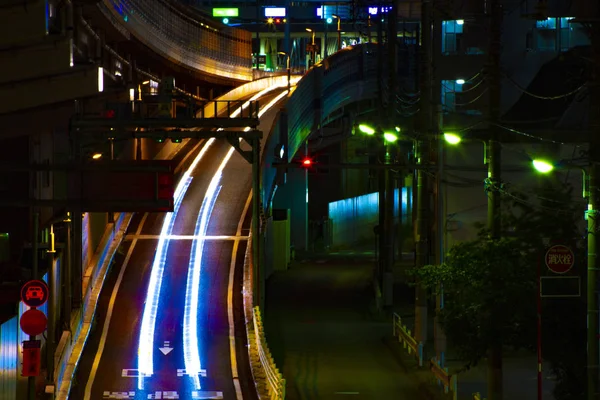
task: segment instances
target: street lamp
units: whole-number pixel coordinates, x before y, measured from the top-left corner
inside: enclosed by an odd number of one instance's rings
[[[305,28],[307,32],[311,33],[311,66],[315,64],[316,53],[315,44],[315,36],[316,32],[313,29],[309,28]]]
[[[582,166],[571,164],[564,164],[556,165],[546,160],[540,159],[534,159],[532,162],[533,167],[538,171],[542,173],[549,173],[556,167],[570,169],[576,168],[581,170],[583,175],[583,197],[588,199],[588,207],[584,214],[587,221],[587,337],[587,362],[588,368],[587,372],[588,386],[592,383],[597,382],[597,368],[599,356],[598,340],[599,328],[598,309],[599,305],[597,292],[598,262],[597,252],[598,250],[598,230],[597,225],[600,221],[596,208],[598,207],[598,188],[596,176],[597,172],[597,165],[593,164],[586,168]]]
[[[278,52],[278,54],[287,56],[286,60],[287,78],[287,88],[288,92],[290,91],[291,87],[291,78],[290,59],[290,55],[286,52]]]
[[[332,13],[332,17],[336,19],[337,19],[337,25],[338,47],[338,51],[341,50],[341,20],[340,16],[333,14]]]

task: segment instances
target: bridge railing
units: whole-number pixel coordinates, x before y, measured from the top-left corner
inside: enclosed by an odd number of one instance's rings
[[[266,375],[268,395],[270,400],[281,400],[285,399],[285,389],[286,381],[276,366],[267,344],[262,321],[261,313],[258,306],[253,308],[253,318],[256,343],[260,360]]]
[[[98,4],[104,8],[103,12],[108,11],[121,23],[140,41],[162,56],[178,64],[182,64],[189,68],[200,70],[208,74],[243,81],[252,81],[251,57],[252,49],[250,32],[230,27],[219,26],[208,20],[197,20],[185,14],[165,0],[104,0]]]

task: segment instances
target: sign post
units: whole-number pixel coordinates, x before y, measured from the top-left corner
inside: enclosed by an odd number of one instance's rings
[[[545,263],[548,269],[552,272],[558,274],[564,274],[571,270],[574,264],[575,260],[574,254],[570,248],[566,246],[562,245],[554,245],[548,249],[545,255]]]
[[[24,333],[30,335],[30,340],[23,341],[23,353],[22,376],[29,377],[34,377],[40,374],[41,356],[41,341],[35,339],[36,336],[42,334],[46,328],[47,324],[47,318],[45,314],[36,308],[41,306],[47,302],[49,295],[49,289],[46,283],[41,280],[30,280],[23,285],[21,289],[21,301],[31,309],[24,312],[20,318],[20,326]],[[30,391],[30,397],[34,395]]]

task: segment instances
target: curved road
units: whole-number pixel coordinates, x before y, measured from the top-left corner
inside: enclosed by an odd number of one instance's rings
[[[256,393],[249,368],[241,294],[242,270],[250,222],[251,166],[226,141],[209,139],[200,142],[183,162],[184,171],[201,155],[187,182],[188,186],[173,214],[135,214],[101,292],[94,324],[78,366],[70,395],[71,399],[256,399]],[[277,105],[261,116],[260,130],[268,134],[277,111]],[[282,91],[277,88],[260,99],[261,110]],[[228,302],[230,290],[234,325],[230,330]],[[236,360],[231,359],[230,336],[235,336]],[[233,379],[232,364],[237,365],[238,379]],[[161,231],[170,235],[160,240]]]

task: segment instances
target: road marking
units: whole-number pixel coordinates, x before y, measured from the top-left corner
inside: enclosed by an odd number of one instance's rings
[[[198,235],[169,235],[163,236],[168,240],[232,240],[236,241],[243,240],[248,240],[250,237],[239,234],[237,235],[204,235],[206,236]],[[143,234],[129,234],[124,237],[124,240],[158,240],[160,237],[160,235]]]
[[[163,345],[164,346],[158,349],[165,355],[168,355],[173,349],[170,345],[170,341],[164,341]]]
[[[158,400],[175,400],[180,398],[178,392],[176,391],[157,391],[153,394],[148,394],[147,399]]]
[[[217,391],[192,391],[192,399],[195,400],[222,400],[223,398],[223,392]]]
[[[106,399],[128,399],[133,398],[135,397],[135,393],[134,391],[124,392],[116,392],[104,391],[103,394],[103,398]]]
[[[182,377],[186,375],[189,375],[186,370],[187,369],[177,369],[177,377]],[[199,375],[202,377],[206,377],[207,375],[206,371],[205,369],[201,369]]]
[[[229,330],[230,355],[233,381],[236,392],[236,396],[238,400],[243,400],[243,396],[239,379],[237,363],[236,346],[235,330],[233,310],[233,296],[234,276],[239,240],[235,240],[233,245],[229,275],[227,302]],[[236,237],[240,237],[245,217],[252,199],[252,194],[250,193],[245,204],[243,211],[237,226]]]
[[[359,392],[335,392],[336,395],[359,395]]]
[[[115,304],[118,291],[128,264],[131,257],[137,241],[138,240],[134,239],[127,253],[122,265],[119,275],[112,292],[110,299],[98,348],[90,373],[90,376],[85,387],[84,400],[90,400],[92,388],[106,342],[111,319]],[[137,230],[135,234],[139,235],[148,216],[148,213],[144,213]]]

